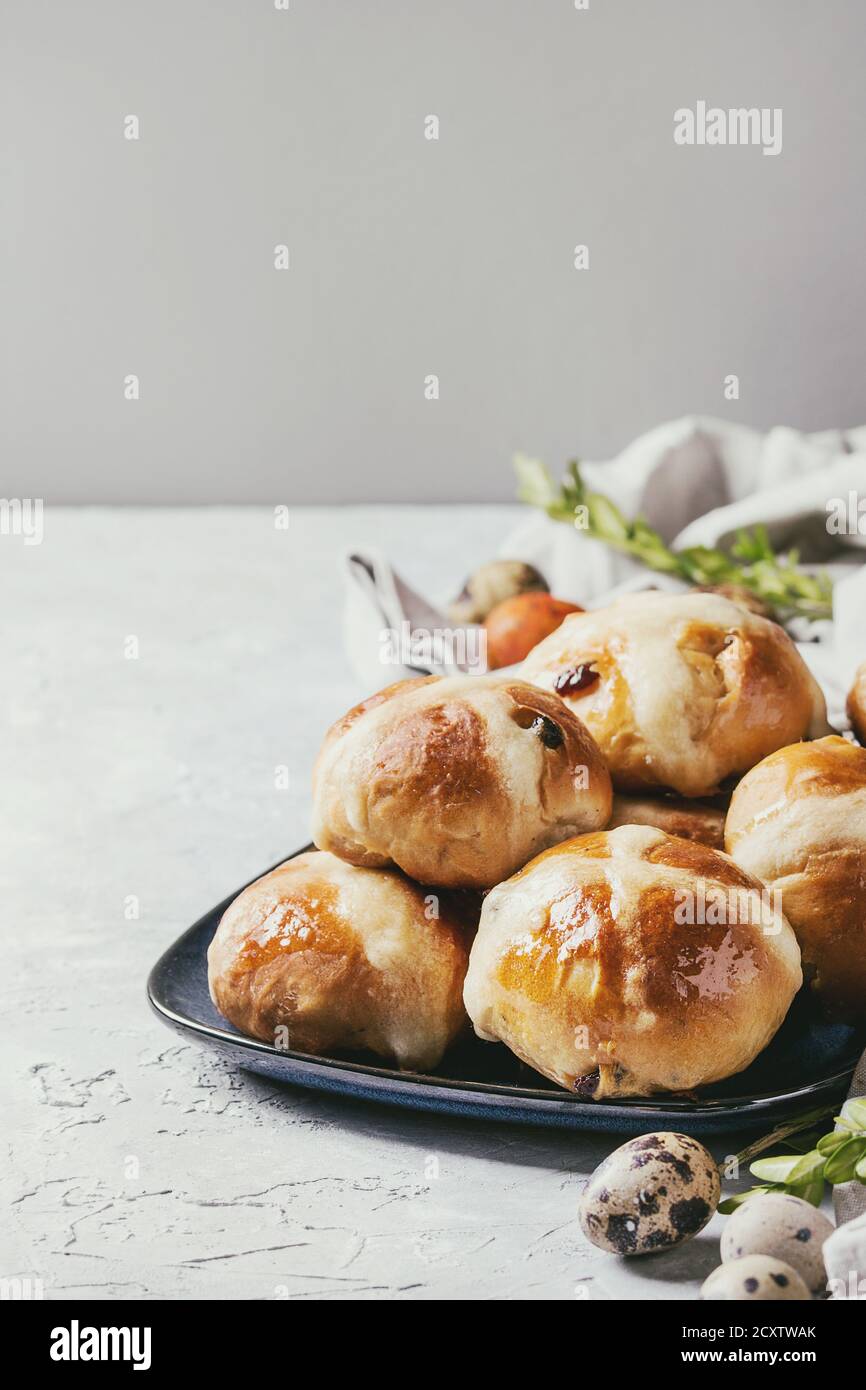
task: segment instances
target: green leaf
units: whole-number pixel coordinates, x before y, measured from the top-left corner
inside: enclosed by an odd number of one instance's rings
[[[825,1179],[832,1184],[839,1184],[852,1180],[855,1175],[855,1168],[861,1157],[866,1156],[866,1141],[856,1138],[851,1138],[834,1152],[826,1161],[824,1172]]]
[[[813,1150],[799,1159],[794,1168],[788,1173],[787,1182],[788,1186],[798,1186],[802,1184],[809,1184],[819,1179],[823,1185],[825,1158],[819,1151]]]
[[[857,1097],[846,1101],[842,1108],[840,1119],[852,1130],[866,1132],[866,1097]]]
[[[779,1189],[771,1185],[761,1185],[733,1195],[720,1202],[717,1210],[721,1213],[727,1215],[732,1213],[749,1198],[757,1194],[765,1193]]]
[[[807,1201],[815,1207],[820,1206],[824,1193],[825,1183],[822,1175],[818,1175],[808,1182],[787,1185],[786,1190],[792,1195]]]
[[[828,1157],[844,1144],[848,1142],[851,1137],[850,1133],[845,1131],[836,1131],[825,1135],[819,1140],[817,1146],[818,1152],[827,1157]]]
[[[643,517],[639,516],[634,519],[632,526],[632,537],[635,542],[646,545],[651,544],[657,546],[659,543],[658,533],[652,529]]]
[[[802,1160],[796,1155],[787,1155],[785,1156],[774,1156],[758,1159],[750,1165],[750,1172],[757,1177],[773,1183],[784,1184],[788,1182],[791,1174],[799,1165]]]
[[[720,552],[704,547],[691,547],[676,553],[682,564],[687,567],[691,577],[700,583],[711,583],[723,581],[730,576],[732,567],[727,556]]]
[[[862,1183],[866,1183],[866,1154],[856,1163],[855,1172],[856,1176]]]
[[[742,529],[737,532],[737,538],[731,548],[734,555],[753,564],[768,560],[772,562],[775,558],[766,528],[762,526],[757,526],[751,531]]]
[[[629,539],[629,528],[622,515],[615,505],[601,494],[592,493],[586,495],[585,502],[589,512],[590,527],[601,536],[612,541],[616,539],[625,540]]]
[[[766,526],[762,525],[755,525],[752,533],[755,545],[758,547],[761,557],[773,562],[775,557]]]
[[[556,503],[558,496],[557,490],[549,470],[541,460],[517,453],[514,458],[513,463],[518,482],[517,498],[531,505],[546,508]]]

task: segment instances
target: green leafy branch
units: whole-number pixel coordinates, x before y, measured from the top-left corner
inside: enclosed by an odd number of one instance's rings
[[[700,545],[672,551],[657,532],[640,516],[629,522],[609,498],[586,489],[576,460],[569,463],[561,484],[557,486],[547,467],[539,460],[518,454],[514,459],[519,500],[543,510],[553,519],[570,523],[585,534],[631,556],[657,572],[669,574],[696,585],[733,584],[747,590],[767,604],[780,619],[798,615],[813,619],[832,617],[832,584],[825,572],[811,575],[799,569],[799,553],[795,550],[779,556],[773,550],[764,526],[739,531],[729,553]]]
[[[750,1172],[760,1180],[759,1184],[720,1203],[719,1211],[728,1215],[755,1193],[782,1192],[803,1198],[817,1207],[822,1201],[826,1182],[832,1185],[854,1181],[866,1184],[866,1096],[847,1100],[840,1115],[835,1117],[835,1130],[819,1136],[813,1147],[814,1131],[809,1137],[810,1143],[805,1152],[760,1158],[750,1164]],[[782,1128],[769,1141],[788,1139],[793,1130],[786,1131]],[[817,1112],[812,1116],[802,1118],[798,1125],[811,1124],[816,1116],[828,1112]],[[738,1159],[750,1156],[747,1149]]]

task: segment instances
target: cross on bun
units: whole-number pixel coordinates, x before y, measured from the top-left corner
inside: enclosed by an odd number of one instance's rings
[[[314,841],[319,847],[359,866],[381,867],[394,864],[419,881],[453,887],[485,889],[501,881],[540,850],[577,833],[605,825],[610,815],[612,793],[609,775],[598,748],[582,723],[558,697],[509,676],[424,678],[396,683],[354,708],[328,732],[314,770]]]
[[[716,594],[694,593],[675,595],[651,592],[628,595],[606,608],[571,616],[529,654],[520,675],[545,689],[557,691],[586,724],[605,756],[617,791],[636,792],[670,788],[689,798],[713,795],[727,778],[746,771],[780,746],[830,733],[823,694],[793,643],[781,627]]]
[[[466,1025],[461,993],[478,906],[466,895],[442,894],[419,887],[397,872],[356,868],[327,853],[308,852],[291,859],[246,888],[225,912],[208,951],[209,988],[216,1007],[241,1031],[287,1049],[321,1056],[337,1051],[370,1051],[406,1070],[430,1070]]]
[[[503,1042],[527,1064],[565,1088],[597,1098],[687,1090],[726,1078],[746,1068],[776,1033],[802,981],[799,951],[791,928],[763,892],[763,885],[723,854],[648,827],[624,826],[612,831],[584,835],[548,850],[486,896],[465,982],[463,999],[478,1035]]]
[[[836,736],[786,747],[767,758],[749,772],[734,791],[726,823],[726,849],[739,865],[781,893],[784,911],[800,943],[806,977],[829,1011],[843,1017],[866,1019],[866,750]]]

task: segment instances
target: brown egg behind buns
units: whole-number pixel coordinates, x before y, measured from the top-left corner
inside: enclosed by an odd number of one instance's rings
[[[789,925],[762,900],[763,885],[718,852],[647,827],[626,826],[580,837],[548,850],[486,896],[464,986],[465,1006],[480,1037],[504,1042],[521,1059],[563,1087],[599,1098],[687,1090],[723,1079],[746,1068],[773,1037],[802,981],[797,944]]]
[[[726,849],[739,865],[780,893],[784,911],[801,945],[804,971],[814,991],[830,1012],[843,1017],[866,1019],[866,750],[840,737],[827,737],[812,743],[801,743],[779,750],[750,771],[734,791],[726,823]]]
[[[462,1003],[462,988],[477,912],[465,900],[470,895],[453,895],[422,888],[395,871],[356,868],[326,853],[310,852],[295,857],[246,888],[226,911],[208,950],[210,996],[223,1014],[243,1032],[290,1050],[321,1056],[340,1051],[371,1051],[404,1069],[429,1070],[467,1023]]]
[[[536,645],[559,627],[566,616],[583,611],[579,606],[560,600],[545,592],[529,592],[505,600],[494,607],[484,620],[488,669],[494,670],[521,662]]]
[[[670,789],[690,798],[712,796],[729,777],[743,773],[780,746],[829,733],[824,696],[784,629],[717,594],[630,594],[606,608],[566,618],[561,627],[530,653],[521,670],[523,678],[559,693],[588,726],[607,761],[616,791],[637,792]]]
[[[485,676],[399,682],[359,705],[329,730],[313,772],[315,844],[355,864],[380,868],[394,863],[415,880],[452,887],[487,888],[505,878],[540,849],[576,833],[604,825],[609,817],[612,793],[605,763],[587,729],[558,698],[512,677]]]

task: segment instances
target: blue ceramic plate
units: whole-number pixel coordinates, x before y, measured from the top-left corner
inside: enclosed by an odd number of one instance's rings
[[[581,1130],[632,1133],[667,1128],[696,1135],[709,1135],[755,1127],[769,1128],[778,1121],[842,1098],[866,1041],[862,1032],[816,1019],[807,997],[800,996],[773,1042],[748,1070],[691,1098],[677,1096],[597,1102],[580,1099],[556,1087],[518,1061],[505,1047],[476,1040],[451,1050],[438,1070],[430,1075],[393,1071],[366,1057],[322,1058],[283,1050],[239,1033],[217,1011],[208,994],[206,952],[220,919],[237,892],[202,917],[167,950],[153,968],[148,983],[148,1000],[159,1017],[170,1027],[229,1058],[242,1067],[276,1080],[354,1098],[453,1115]]]

